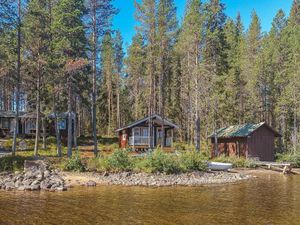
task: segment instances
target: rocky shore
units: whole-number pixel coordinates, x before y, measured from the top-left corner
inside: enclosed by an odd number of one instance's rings
[[[0,189],[11,191],[9,190],[26,191],[36,191],[41,190],[54,192],[55,191],[64,191],[73,186],[84,186],[93,187],[97,185],[112,185],[135,186],[161,187],[164,186],[196,186],[212,184],[234,183],[246,180],[253,176],[241,173],[223,172],[198,172],[198,171],[187,173],[169,175],[162,173],[151,174],[145,173],[137,173],[129,172],[111,173],[107,172],[101,173],[85,172],[87,173],[61,172],[51,168],[51,166],[42,160],[35,160],[31,161],[27,160],[24,165],[24,171],[22,172],[7,174],[0,174]]]
[[[67,186],[63,178],[59,174],[57,170],[51,170],[49,164],[40,160],[35,161],[25,161],[24,166],[24,172],[20,172],[12,174],[3,174],[0,178],[0,188],[8,191],[12,190],[23,191],[36,191],[40,190],[53,191],[63,191],[67,190]]]
[[[137,173],[126,172],[118,173],[110,173],[106,172],[101,174],[97,173],[63,173],[62,175],[68,184],[75,186],[80,185],[95,186],[95,184],[106,185],[113,185],[136,186],[147,186],[151,187],[174,186],[197,186],[211,184],[233,183],[249,179],[252,176],[244,174],[225,172],[192,172],[188,173],[167,175],[161,173],[157,174]],[[88,182],[94,182],[94,185],[87,185]]]

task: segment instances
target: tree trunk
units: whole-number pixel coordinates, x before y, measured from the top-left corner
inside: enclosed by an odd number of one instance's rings
[[[96,68],[97,60],[97,39],[96,20],[96,0],[94,0],[93,3],[93,79],[92,84],[93,82],[92,101],[92,124],[93,136],[94,152],[95,158],[98,154],[98,149],[97,132],[97,128],[96,109],[96,97],[97,97],[96,93],[97,89],[96,87],[97,83],[96,85],[97,66]]]
[[[72,156],[73,136],[72,127],[73,129],[72,120],[72,89],[71,85],[72,85],[71,77],[69,77],[68,80],[68,138],[67,142],[68,146],[67,154],[70,159]],[[69,76],[71,76],[70,74]]]
[[[73,133],[74,139],[74,145],[76,152],[77,155],[79,155],[79,151],[77,141],[77,119],[76,112],[74,112],[73,120],[74,128],[73,130],[74,134]]]
[[[19,114],[20,96],[21,68],[21,0],[18,0],[18,13],[17,38],[17,70],[16,89],[16,107],[15,124],[13,136],[12,153],[13,157],[16,153],[17,137],[19,125]]]
[[[47,147],[46,136],[46,123],[45,118],[42,118],[42,123],[43,137],[43,148],[45,151]]]
[[[58,125],[58,119],[56,109],[54,111],[54,116],[55,122],[54,120],[55,128],[56,137],[57,149],[57,155],[58,157],[62,157],[61,142],[60,129]]]
[[[38,155],[38,147],[40,136],[40,80],[41,76],[40,71],[40,66],[38,61],[38,71],[37,84],[37,88],[36,105],[36,125],[35,127],[36,131],[35,138],[34,155],[36,158]]]
[[[217,105],[217,101],[215,100],[214,115],[214,157],[217,157],[219,153],[218,152],[218,143],[217,130],[216,115]]]
[[[200,151],[200,121],[199,112],[197,112],[196,117],[196,125],[195,123],[196,130],[195,145],[197,151]]]

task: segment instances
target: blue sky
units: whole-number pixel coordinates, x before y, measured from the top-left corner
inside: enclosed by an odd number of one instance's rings
[[[256,11],[260,19],[263,32],[264,31],[269,31],[273,19],[279,9],[283,9],[286,14],[290,14],[289,13],[293,0],[221,0],[226,6],[226,14],[234,19],[238,12],[240,12],[242,17],[243,24],[246,29],[248,28],[250,22],[250,18],[252,10]],[[137,24],[134,17],[135,8],[134,7],[134,0],[115,0],[115,5],[121,12],[115,17],[114,22],[114,27],[120,30],[124,39],[125,46],[131,42],[131,39],[135,33],[135,25]],[[178,17],[180,21],[183,16],[185,8],[186,0],[174,0],[177,7]]]

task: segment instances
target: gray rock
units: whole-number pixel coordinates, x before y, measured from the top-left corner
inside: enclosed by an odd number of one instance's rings
[[[87,182],[86,185],[86,186],[90,187],[94,187],[98,184],[94,181],[91,180]]]
[[[49,167],[49,166],[45,161],[41,160],[25,160],[24,165],[24,170],[25,172],[28,171],[38,170],[43,171],[47,170]]]
[[[47,178],[50,176],[51,172],[49,170],[45,170],[44,173],[44,177]]]
[[[25,191],[25,187],[24,186],[20,186],[16,189],[19,191]]]
[[[38,185],[31,185],[31,191],[35,191],[40,190],[40,186]]]
[[[9,182],[4,184],[5,186],[5,190],[13,190],[15,188],[15,184],[13,182]]]
[[[31,184],[31,186],[35,186],[38,185],[39,187],[40,183],[40,180],[34,180]]]

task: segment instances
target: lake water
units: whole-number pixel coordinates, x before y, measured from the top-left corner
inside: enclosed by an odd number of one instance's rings
[[[58,193],[38,192],[0,192],[0,224],[108,224],[155,224],[159,225],[172,224],[202,224],[206,225],[213,224],[251,224],[255,225],[262,224],[270,224],[287,225],[300,224],[300,176],[285,176],[277,174],[273,175],[263,175],[256,179],[237,184],[231,184],[214,186],[192,187],[178,187],[156,188],[134,187],[104,186],[93,188],[86,188],[80,187],[74,188],[67,192]]]

